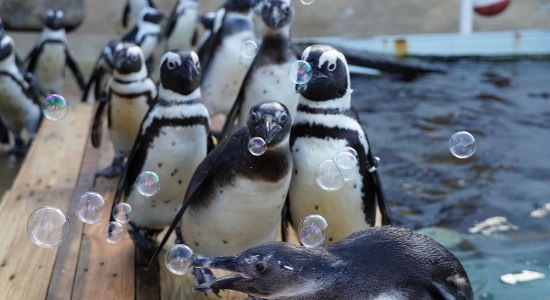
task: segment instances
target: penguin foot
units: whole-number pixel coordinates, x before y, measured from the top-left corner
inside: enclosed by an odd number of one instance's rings
[[[146,250],[152,251],[154,252],[157,248],[158,246],[156,242],[153,238],[149,238],[147,234],[143,234],[137,229],[129,229],[128,232],[134,243],[136,247]]]
[[[121,175],[123,171],[123,165],[112,165],[108,167],[97,172],[96,172],[94,180],[95,182],[95,178],[99,177],[112,178],[117,177]]]
[[[210,269],[204,268],[193,268],[193,273],[197,281],[198,285],[200,285],[207,282],[211,282],[216,279],[216,278]],[[220,290],[216,288],[217,289],[212,288],[214,289],[210,289],[210,291],[217,295],[217,296],[221,298],[220,294]]]

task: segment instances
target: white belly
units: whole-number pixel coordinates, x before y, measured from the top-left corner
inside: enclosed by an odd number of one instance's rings
[[[207,70],[201,87],[202,93],[202,100],[211,115],[218,113],[222,113],[227,114],[232,106],[237,96],[247,71],[254,59],[244,57],[241,53],[242,44],[247,40],[254,39],[254,34],[250,31],[245,31],[227,38],[223,42],[214,54],[208,70]]]
[[[161,187],[157,194],[149,198],[142,196],[133,188],[127,200],[132,207],[135,215],[134,222],[139,226],[160,229],[170,224],[177,209],[183,200],[190,179],[196,168],[206,155],[207,151],[207,143],[205,126],[200,125],[189,127],[165,127],[161,129],[161,133],[153,142],[148,150],[146,160],[142,170],[155,172],[159,176]]]
[[[153,35],[149,35],[145,37],[140,46],[143,52],[144,56],[146,60],[153,55],[155,50],[158,43],[159,37]]]
[[[334,241],[341,240],[353,232],[368,228],[362,208],[362,178],[358,173],[353,180],[344,183],[343,187],[335,191],[329,192],[320,188],[315,181],[315,172],[318,165],[327,159],[331,158],[340,150],[348,145],[345,140],[323,140],[315,138],[305,138],[299,137],[291,148],[294,162],[294,171],[289,192],[290,202],[290,210],[293,224],[296,228],[303,218],[311,214],[319,214],[326,218],[330,227],[330,237]]]
[[[130,99],[120,97],[114,94],[112,94],[110,101],[111,124],[110,131],[112,141],[116,150],[122,152],[124,156],[128,155],[131,149],[139,131],[141,123],[148,109],[148,105],[147,102],[148,96],[145,95]]]
[[[60,93],[61,91],[63,75],[66,63],[65,48],[64,44],[52,43],[48,43],[43,46],[42,52],[39,56],[34,74],[46,91],[54,91]]]
[[[28,99],[19,85],[10,78],[6,76],[0,76],[0,117],[5,126],[16,133],[21,133],[25,128],[31,137],[35,134],[39,123],[41,111],[39,107],[33,103],[31,99]]]
[[[290,176],[286,176],[279,183],[270,183],[264,182],[260,184],[244,179],[235,180],[233,188],[225,188],[221,194],[219,187],[214,192],[213,199],[207,210],[189,210],[184,214],[182,228],[183,236],[187,244],[199,254],[205,256],[234,255],[252,246],[276,240],[278,232],[280,228],[281,210],[285,201],[290,181]]]
[[[185,16],[180,17],[176,23],[171,36],[167,39],[167,50],[175,49],[180,48],[192,48],[192,39],[195,32],[195,22],[198,15],[197,10],[189,9],[185,11]]]
[[[240,111],[239,122],[239,127],[245,126],[249,113],[251,107],[261,102],[269,100],[273,100],[281,102],[288,108],[293,121],[298,103],[298,95],[295,90],[295,85],[290,79],[288,75],[288,70],[291,63],[286,63],[281,65],[267,65],[256,70],[249,80],[247,87],[245,98]]]

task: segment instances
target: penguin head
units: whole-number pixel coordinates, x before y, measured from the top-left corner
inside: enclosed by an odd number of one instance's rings
[[[128,74],[137,73],[141,71],[144,65],[144,56],[142,51],[140,47],[134,44],[125,42],[123,43],[118,43],[115,49],[113,60],[113,64],[114,70],[121,74]]]
[[[202,74],[201,68],[198,56],[195,52],[181,49],[178,49],[167,52],[162,56],[160,66],[160,81],[163,88],[170,90],[178,94],[187,95],[199,88]]]
[[[301,59],[309,63],[312,69],[312,77],[306,84],[296,84],[296,91],[305,98],[312,101],[324,101],[342,98],[350,89],[350,80],[348,67],[346,59],[344,55],[333,47],[322,45],[312,45],[304,50]]]
[[[261,16],[264,23],[271,28],[278,29],[288,25],[292,22],[294,12],[292,4],[290,0],[264,0],[262,7]]]
[[[3,30],[1,33],[0,31],[0,61],[3,61],[14,53],[14,43],[11,37],[4,34]]]
[[[248,117],[247,126],[250,137],[260,137],[264,139],[268,146],[275,145],[287,138],[290,132],[291,126],[291,119],[290,114],[286,106],[276,101],[268,101],[256,105],[251,108]]]
[[[138,23],[143,23],[160,24],[161,22],[164,18],[164,16],[160,11],[155,8],[151,7],[146,7],[141,10],[141,11],[138,18]]]
[[[227,11],[243,12],[244,13],[248,12],[250,9],[257,5],[260,0],[228,0],[225,4],[224,6]]]
[[[44,23],[46,27],[52,30],[58,30],[63,28],[64,16],[64,14],[62,10],[58,10],[48,9],[45,13],[44,19]]]

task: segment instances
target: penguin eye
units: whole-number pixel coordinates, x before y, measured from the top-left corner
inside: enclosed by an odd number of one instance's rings
[[[264,272],[267,268],[266,264],[262,262],[257,262],[259,263],[256,263],[255,267],[256,271],[260,273]]]
[[[328,71],[332,72],[333,71],[336,69],[336,63],[332,63],[327,66]]]
[[[255,122],[259,121],[257,120],[259,119],[257,114],[255,113],[251,113],[249,119],[250,117],[250,121]]]
[[[170,61],[168,61],[167,64],[168,69],[173,70],[176,66],[176,64],[174,62]]]
[[[288,117],[286,113],[282,113],[279,117],[279,121],[282,123],[284,123],[287,119]]]
[[[135,61],[137,60],[138,56],[135,54],[130,54],[129,57],[130,60]]]

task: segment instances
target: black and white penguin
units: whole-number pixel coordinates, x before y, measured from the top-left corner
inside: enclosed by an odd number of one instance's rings
[[[107,99],[99,104],[95,117],[92,130],[92,141],[95,147],[99,147],[102,127],[101,120],[104,108],[108,105],[108,125],[111,137],[115,150],[115,156],[111,166],[98,172],[95,176],[114,177],[120,175],[123,170],[124,160],[129,154],[138,135],[141,123],[150,106],[157,97],[157,86],[148,76],[146,69],[144,56],[140,47],[130,43],[119,43],[115,48],[113,64],[114,68],[113,76],[108,83]]]
[[[90,77],[87,83],[84,91],[82,95],[81,101],[83,102],[87,101],[89,94],[91,88],[94,87],[94,100],[98,100],[107,97],[107,84],[112,76],[113,69],[113,65],[114,51],[116,46],[119,42],[115,40],[111,40],[108,44],[102,51],[95,63],[94,68]]]
[[[190,48],[195,44],[197,36],[197,29],[198,9],[199,5],[198,0],[179,0],[176,4],[165,26],[164,33],[166,41],[166,49]]]
[[[27,71],[33,73],[45,90],[52,93],[60,93],[62,89],[63,76],[66,66],[70,68],[74,75],[80,89],[84,90],[86,85],[82,73],[67,44],[66,32],[64,26],[64,15],[62,10],[47,10],[45,16],[44,23],[44,27],[36,43],[25,61],[28,61]]]
[[[127,0],[123,10],[121,21],[122,29],[125,32],[131,30],[135,25],[140,14],[143,9],[147,7],[156,8],[156,7],[152,0]]]
[[[27,152],[28,148],[38,129],[42,116],[40,105],[40,99],[43,93],[37,82],[30,73],[25,74],[16,64],[15,49],[13,40],[2,31],[0,34],[0,122],[4,128],[2,136],[3,143],[10,140],[6,130],[7,128],[14,136],[15,144],[10,152],[16,155],[23,155]],[[29,138],[25,141],[23,133],[24,131]]]
[[[276,99],[287,107],[292,118],[294,116],[298,102],[298,95],[295,89],[295,84],[287,77],[290,65],[298,59],[291,48],[290,29],[293,17],[293,7],[290,0],[264,0],[261,15],[266,30],[259,50],[246,76],[226,122],[224,133],[228,132],[229,128],[234,123],[234,119],[238,117],[238,128],[245,126],[250,108],[256,104],[259,99]]]
[[[429,237],[407,229],[388,226],[371,228],[355,233],[344,239],[325,248],[306,248],[283,242],[275,242],[251,248],[236,256],[216,257],[196,260],[193,264],[197,267],[205,267],[228,270],[234,273],[194,287],[196,291],[208,291],[214,289],[230,289],[250,294],[265,299],[301,299],[305,300],[320,299],[444,299],[469,300],[473,299],[473,292],[468,276],[460,262],[450,251]]]
[[[312,76],[308,83],[295,86],[300,95],[299,102],[292,129],[290,145],[294,162],[293,177],[289,192],[289,210],[292,224],[297,227],[303,218],[311,214],[318,214],[324,216],[330,225],[329,242],[340,240],[352,233],[376,225],[386,225],[390,222],[376,170],[376,166],[366,134],[359,121],[358,116],[351,103],[350,76],[346,60],[342,53],[329,46],[313,45],[304,50],[301,58],[311,64]],[[359,172],[354,178],[335,191],[326,191],[317,185],[315,175],[317,167],[324,161],[333,157],[344,147],[352,147],[358,153]]]
[[[251,9],[258,0],[228,0],[218,13],[222,18],[215,27],[208,38],[199,49],[198,53],[204,72],[201,88],[203,95],[202,99],[210,114],[214,117],[212,125],[217,127],[213,130],[220,131],[225,121],[225,116],[230,110],[236,98],[245,76],[252,62],[251,58],[244,57],[241,50],[244,42],[255,39],[253,16]]]
[[[145,238],[155,234],[171,223],[174,213],[181,203],[178,199],[186,192],[189,182],[194,171],[207,154],[207,142],[209,130],[209,116],[208,112],[200,100],[200,86],[201,68],[197,54],[193,51],[179,50],[174,50],[164,54],[161,59],[159,95],[157,101],[151,106],[142,123],[140,130],[126,164],[125,172],[119,181],[114,203],[119,203],[124,197],[126,202],[132,206],[134,214],[131,224],[134,229],[144,232]],[[162,186],[158,193],[147,199],[138,193],[135,187],[135,182],[142,171],[153,171],[161,178]]]

